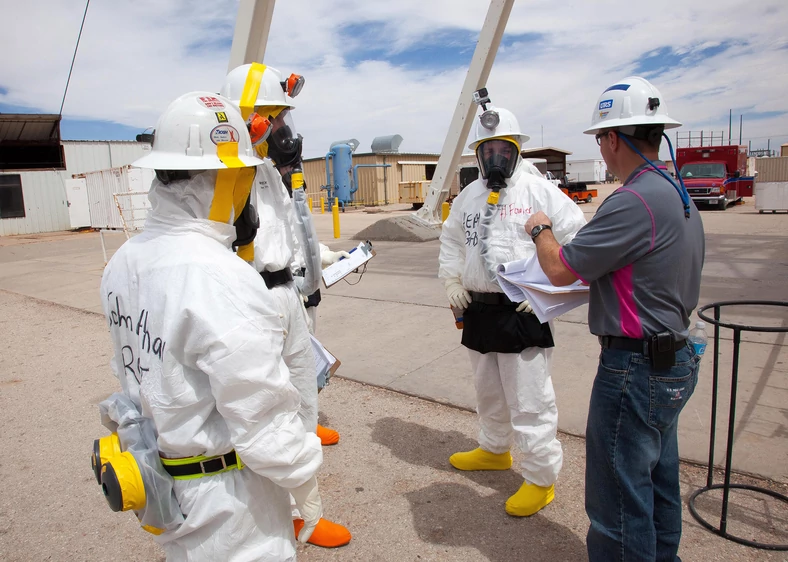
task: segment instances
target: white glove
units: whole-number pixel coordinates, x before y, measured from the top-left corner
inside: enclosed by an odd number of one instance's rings
[[[322,516],[322,501],[318,490],[318,486],[315,475],[306,482],[297,488],[288,490],[295,500],[295,505],[304,521],[304,525],[298,535],[298,541],[305,544],[311,536],[318,522]]]
[[[337,262],[342,258],[349,258],[350,254],[345,251],[339,251],[335,252],[328,249],[321,251],[321,264],[323,268],[324,268]]]
[[[467,309],[471,301],[471,297],[468,291],[463,287],[458,278],[450,278],[445,281],[446,293],[451,306],[463,310]]]
[[[525,311],[526,313],[530,313],[534,312],[528,300],[525,300],[518,304],[518,305],[516,309],[516,312],[520,312]]]

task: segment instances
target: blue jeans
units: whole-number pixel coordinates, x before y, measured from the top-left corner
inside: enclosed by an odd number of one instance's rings
[[[587,548],[590,562],[681,562],[677,555],[681,534],[682,503],[680,494],[677,428],[679,414],[691,396],[697,383],[700,357],[688,346],[676,352],[676,365],[668,370],[654,371],[644,354],[603,348],[592,391],[586,433],[586,511],[591,523],[587,536]]]

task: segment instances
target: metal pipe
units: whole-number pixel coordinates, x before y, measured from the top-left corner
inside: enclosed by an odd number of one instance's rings
[[[387,168],[392,166],[389,164],[357,164],[353,166],[353,184],[350,190],[350,193],[353,194],[358,190],[357,168]]]
[[[329,191],[329,196],[331,195],[331,191],[330,191],[332,184],[331,180],[330,165],[329,161],[333,158],[333,152],[328,152],[325,157],[326,177],[326,186]]]
[[[388,205],[387,184],[387,170],[385,167],[383,171],[384,187],[384,204]],[[383,159],[383,163],[385,166],[386,162],[386,157],[384,154]]]

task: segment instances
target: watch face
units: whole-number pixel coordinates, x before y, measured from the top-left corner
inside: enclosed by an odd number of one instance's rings
[[[551,227],[547,225],[537,225],[537,226],[533,228],[530,235],[531,235],[532,239],[533,239],[542,231],[546,229],[550,229]]]

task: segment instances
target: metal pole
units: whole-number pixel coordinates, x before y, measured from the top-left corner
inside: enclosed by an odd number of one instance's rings
[[[738,378],[739,349],[740,345],[741,333],[739,328],[734,328],[732,371],[729,418],[728,423],[728,434],[724,483],[723,492],[722,510],[720,524],[720,531],[723,536],[727,536],[727,514],[729,499],[731,470],[734,439],[734,432],[737,388]]]
[[[480,33],[476,48],[463,85],[429,190],[422,207],[413,216],[420,221],[429,225],[440,225],[440,204],[448,198],[452,177],[458,166],[464,142],[468,135],[476,112],[476,107],[472,100],[472,93],[486,84],[493,63],[513,5],[515,0],[491,0],[489,9]]]
[[[731,143],[731,136],[732,116],[732,109],[730,109],[729,112],[729,129],[728,134],[729,132],[728,139],[728,145],[732,144]]]
[[[276,0],[240,0],[229,60],[228,71],[241,65],[254,62],[263,62]]]
[[[739,141],[739,146],[741,145],[742,141],[742,132],[743,118],[743,114],[740,114],[740,122]]]
[[[384,186],[384,205],[388,205],[389,204],[387,191],[387,172],[386,161],[386,157],[384,154],[383,158],[383,162],[384,166],[383,170]]]
[[[720,306],[714,306],[714,316],[716,321],[714,335],[714,356],[713,365],[711,419],[710,425],[711,429],[710,433],[709,460],[707,480],[707,487],[713,486],[713,478],[716,429],[717,400],[718,392],[718,380],[719,334]]]

